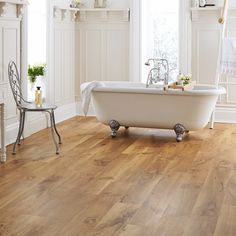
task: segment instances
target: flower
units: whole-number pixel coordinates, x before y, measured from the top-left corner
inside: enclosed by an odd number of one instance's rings
[[[186,85],[190,83],[191,81],[191,75],[181,75],[180,80],[183,81],[183,84]]]

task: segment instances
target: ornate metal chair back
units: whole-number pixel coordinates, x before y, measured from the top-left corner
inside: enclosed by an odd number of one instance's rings
[[[13,95],[15,101],[18,109],[20,109],[22,101],[25,101],[22,94],[21,83],[18,70],[15,62],[14,61],[10,61],[8,65],[8,76],[10,85]]]

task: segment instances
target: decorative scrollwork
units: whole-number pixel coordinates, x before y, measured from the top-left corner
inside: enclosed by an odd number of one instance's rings
[[[16,62],[11,61],[8,65],[8,74],[10,86],[13,94],[14,99],[17,105],[17,107],[21,107],[20,106],[22,102],[22,101],[28,103],[23,97],[21,86],[21,83],[17,67],[15,63]]]

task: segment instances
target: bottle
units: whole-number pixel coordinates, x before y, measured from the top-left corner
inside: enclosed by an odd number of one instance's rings
[[[183,85],[183,81],[180,79],[184,76],[183,75],[180,70],[179,73],[177,76],[176,82],[177,80],[177,85]]]
[[[199,6],[201,7],[205,7],[206,3],[206,0],[199,0]]]
[[[42,104],[42,94],[41,87],[37,87],[36,91],[35,92],[35,105],[37,106],[41,106]]]

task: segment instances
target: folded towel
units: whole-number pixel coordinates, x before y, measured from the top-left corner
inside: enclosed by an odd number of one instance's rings
[[[222,42],[221,62],[221,73],[224,74],[236,75],[236,38],[224,38]]]
[[[82,108],[85,115],[86,116],[88,112],[90,102],[91,98],[91,94],[93,89],[99,87],[104,86],[104,83],[102,82],[96,81],[92,81],[94,82],[90,82],[81,84],[80,88],[81,90],[82,104]]]

